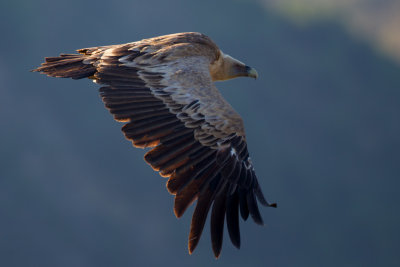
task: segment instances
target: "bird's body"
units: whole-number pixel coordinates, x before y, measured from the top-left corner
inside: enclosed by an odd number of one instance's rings
[[[257,205],[256,197],[263,205],[270,206],[264,199],[248,154],[243,123],[241,118],[221,95],[213,81],[225,80],[241,76],[257,77],[256,71],[222,52],[211,39],[201,33],[177,33],[126,44],[87,48],[78,50],[79,54],[64,54],[59,57],[47,58],[45,63],[35,70],[51,76],[77,79],[89,78],[105,86],[100,89],[103,102],[117,121],[126,122],[122,129],[127,139],[131,140],[134,146],[143,148],[148,147],[154,148],[145,154],[145,160],[163,176],[169,177],[167,184],[168,191],[175,196],[174,211],[177,217],[182,216],[186,209],[197,199],[197,203],[192,219],[189,241],[189,253],[194,250],[200,238],[208,212],[212,204],[211,221],[211,229],[212,243],[215,256],[219,256],[222,244],[224,220],[226,218],[230,238],[236,247],[240,247],[239,220],[239,209],[243,219],[247,219],[249,213],[257,224],[263,224]]]

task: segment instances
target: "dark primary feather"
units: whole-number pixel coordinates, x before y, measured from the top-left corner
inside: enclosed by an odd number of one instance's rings
[[[194,251],[200,239],[204,226],[207,216],[208,212],[215,195],[215,189],[208,188],[207,190],[200,195],[197,201],[196,207],[193,214],[191,224],[189,236],[188,248],[190,255]]]
[[[218,258],[220,254],[222,246],[223,236],[224,221],[225,217],[226,205],[226,195],[228,187],[224,185],[222,190],[218,193],[214,202],[213,207],[211,214],[211,219],[210,223],[212,246],[215,257]]]
[[[132,50],[133,43],[125,45],[82,49],[78,51],[81,55],[62,55],[58,57],[46,58],[46,62],[35,70],[54,77],[69,77],[74,79],[89,78],[104,86],[100,88],[100,94],[106,107],[116,120],[127,123],[121,128],[125,136],[134,146],[143,148],[148,147],[153,148],[145,154],[145,161],[163,176],[168,177],[167,188],[170,193],[175,195],[174,210],[177,217],[181,217],[189,206],[197,200],[191,223],[188,246],[190,254],[194,251],[200,239],[209,210],[212,206],[210,225],[212,245],[215,257],[219,257],[222,246],[225,218],[230,238],[235,247],[240,248],[239,212],[245,221],[250,214],[256,223],[263,224],[256,200],[265,206],[277,206],[273,204],[268,204],[262,193],[249,158],[246,143],[244,137],[232,134],[222,139],[206,132],[198,132],[195,136],[195,131],[207,124],[204,114],[198,112],[200,104],[197,99],[185,105],[173,101],[170,92],[164,91],[163,80],[163,73],[156,69],[152,70],[141,68],[147,64],[128,66],[121,64],[120,57],[132,61],[137,58],[150,58],[155,55]],[[115,49],[104,58],[102,55],[106,49]]]
[[[239,195],[237,190],[232,194],[228,195],[227,199],[226,208],[226,217],[228,232],[231,240],[235,247],[240,248],[240,240],[239,219]]]

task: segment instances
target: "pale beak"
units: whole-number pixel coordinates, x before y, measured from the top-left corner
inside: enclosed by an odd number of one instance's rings
[[[247,66],[244,68],[246,68],[247,76],[250,77],[257,79],[258,78],[258,74],[257,72],[254,68]]]

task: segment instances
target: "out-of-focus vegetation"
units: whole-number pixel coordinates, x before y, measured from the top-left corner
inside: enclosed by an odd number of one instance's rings
[[[300,24],[309,23],[318,23],[318,21],[329,19],[340,21],[353,33],[372,42],[375,46],[392,55],[400,62],[400,1],[396,0],[301,0],[259,0],[268,8],[272,8],[276,10]]]

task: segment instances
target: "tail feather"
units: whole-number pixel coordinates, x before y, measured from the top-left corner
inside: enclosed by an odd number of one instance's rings
[[[49,75],[47,76],[66,78],[78,79],[85,78],[89,77],[95,74],[96,68],[92,64],[82,62],[86,59],[86,55],[70,54],[62,54],[58,57],[47,57],[41,67],[39,67],[31,71],[40,72]]]

